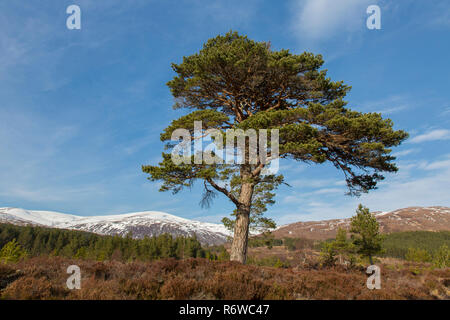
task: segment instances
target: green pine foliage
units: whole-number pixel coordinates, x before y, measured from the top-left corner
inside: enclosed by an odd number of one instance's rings
[[[427,250],[418,248],[409,248],[408,251],[405,256],[405,259],[410,261],[419,262],[429,262],[433,259],[431,255]]]
[[[334,240],[333,244],[338,255],[339,263],[342,264],[347,261],[351,266],[355,263],[357,259],[355,255],[356,249],[355,245],[347,238],[347,230],[339,227],[336,235],[336,239]]]
[[[360,204],[356,211],[356,215],[351,218],[351,230],[350,228],[352,242],[357,253],[361,255],[369,258],[370,264],[373,264],[373,256],[382,252],[382,246],[384,237],[380,234],[379,224],[374,215],[370,213],[369,209]]]
[[[407,255],[410,249],[419,249],[427,252],[429,255],[434,256],[441,246],[445,245],[450,248],[450,232],[448,231],[435,232],[425,231],[410,231],[406,232],[397,232],[384,235],[386,236],[383,244],[384,252],[382,256],[398,258],[403,259],[407,259]]]
[[[283,241],[280,239],[275,239],[272,233],[270,232],[264,232],[260,235],[255,237],[250,238],[248,244],[249,247],[266,247],[270,249],[274,246],[279,246],[283,244]]]
[[[347,231],[344,229],[339,227],[337,231],[336,238],[333,240],[328,240],[321,243],[321,253],[322,263],[327,266],[333,266],[338,260],[340,264],[346,264],[352,267],[356,263],[358,259],[356,253],[358,252],[357,248],[352,241],[349,240],[347,236]]]
[[[196,238],[182,237],[175,238],[168,234],[164,234],[156,237],[146,237],[142,239],[133,239],[130,234],[125,237],[117,236],[103,236],[91,233],[78,231],[26,226],[17,226],[9,224],[0,224],[0,238],[1,258],[10,261],[17,261],[26,252],[31,256],[47,255],[96,260],[100,261],[107,260],[134,261],[149,261],[162,258],[175,258],[180,259],[194,257],[218,260],[216,252],[204,248]]]
[[[448,246],[444,244],[438,250],[434,255],[433,260],[433,266],[437,268],[445,268],[450,267],[450,250]]]
[[[323,266],[334,266],[337,260],[337,251],[334,242],[323,242],[322,244],[322,248],[320,254]]]
[[[0,262],[4,263],[15,262],[19,261],[27,256],[27,253],[17,242],[15,238],[7,243],[1,248],[0,253]]]
[[[227,147],[229,152],[242,156],[242,163],[225,163],[220,159],[221,155],[198,151],[196,155],[203,155],[202,161],[177,164],[172,160],[171,152],[178,143],[171,140],[172,134],[179,128],[188,129],[191,147],[198,138],[195,134],[194,121],[202,121],[202,130],[217,129],[223,138],[216,138],[213,142],[219,150],[234,133],[229,130],[252,130],[258,135],[263,130],[279,130],[279,155],[269,139],[255,148],[258,154],[266,154],[270,159],[281,158],[311,164],[330,163],[343,173],[350,195],[357,195],[376,189],[378,182],[384,179],[385,172],[396,172],[398,169],[391,154],[392,148],[397,146],[409,136],[403,130],[394,130],[392,121],[377,113],[365,113],[352,110],[347,105],[345,98],[351,88],[342,81],[332,81],[323,67],[324,61],[321,55],[307,52],[295,54],[286,49],[274,50],[268,42],[257,42],[235,32],[229,32],[208,40],[199,52],[184,57],[180,63],[171,65],[175,75],[167,84],[174,98],[174,109],[184,109],[188,113],[172,121],[161,134],[160,138],[169,152],[164,152],[158,165],[143,165],[142,169],[151,181],[162,181],[160,191],[170,191],[176,193],[199,182],[204,190],[202,204],[208,206],[217,194],[225,195],[236,207],[230,218],[223,218],[225,227],[236,230],[232,245],[232,260],[245,262],[246,251],[249,227],[272,229],[275,225],[273,219],[263,217],[269,206],[275,203],[275,191],[284,181],[284,176],[276,174],[263,175],[267,163],[258,158],[254,163],[249,155],[250,146],[240,146],[235,143]],[[220,160],[212,164],[203,160],[207,157]]]
[[[284,238],[282,241],[287,250],[292,251],[306,249],[313,249],[317,248],[318,241],[312,240],[313,239],[301,238]]]
[[[271,248],[275,246],[285,246],[286,250],[293,251],[305,249],[316,249],[320,247],[320,241],[304,238],[284,238],[282,239],[274,238],[272,234],[265,233],[261,236],[253,237],[249,239],[248,246],[251,247],[266,247]]]

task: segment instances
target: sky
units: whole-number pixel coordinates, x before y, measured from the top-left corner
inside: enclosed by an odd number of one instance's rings
[[[172,109],[173,99],[165,83],[175,76],[170,65],[181,61],[182,57],[196,53],[209,38],[234,30],[258,41],[270,41],[273,49],[288,49],[297,54],[307,51],[323,54],[328,75],[335,81],[342,80],[353,88],[346,98],[351,109],[364,112],[379,112],[393,120],[396,128],[410,132],[410,138],[394,151],[400,171],[395,174],[388,174],[378,189],[358,198],[347,196],[343,174],[328,164],[310,165],[282,160],[280,171],[291,186],[283,186],[277,191],[276,202],[266,213],[280,225],[300,221],[351,217],[360,202],[374,211],[387,211],[410,206],[450,206],[450,3],[446,0],[416,1],[346,0],[234,1],[192,0],[188,1],[98,0],[9,1],[0,0],[0,206],[63,212],[87,216],[153,210],[166,212],[186,218],[216,223],[233,211],[233,205],[224,197],[219,196],[209,209],[200,207],[201,185],[175,195],[158,192],[160,183],[148,181],[140,166],[157,163],[164,149],[158,134],[182,112]],[[81,30],[68,30],[66,8],[74,4],[81,8]],[[381,10],[381,29],[369,30],[366,25],[368,5],[378,5]]]

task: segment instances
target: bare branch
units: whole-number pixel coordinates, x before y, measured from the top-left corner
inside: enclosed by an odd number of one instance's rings
[[[234,204],[239,205],[240,205],[239,201],[234,197],[232,193],[225,188],[221,187],[214,182],[211,178],[206,178],[206,181],[213,187],[217,190],[221,192],[227,196]]]

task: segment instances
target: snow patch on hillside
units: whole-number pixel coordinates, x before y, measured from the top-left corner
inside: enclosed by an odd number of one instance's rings
[[[232,234],[222,225],[191,220],[175,216],[164,212],[154,211],[148,211],[114,215],[96,216],[81,216],[49,211],[26,210],[18,208],[0,208],[0,221],[8,222],[16,224],[30,224],[58,228],[82,230],[102,234],[113,234],[124,235],[131,231],[138,237],[157,235],[166,232],[176,235],[192,236],[195,234],[202,242],[206,243],[210,242],[215,244],[226,241],[226,238]]]

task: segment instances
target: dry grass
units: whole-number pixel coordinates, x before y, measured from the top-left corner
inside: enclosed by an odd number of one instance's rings
[[[139,262],[127,263],[113,261],[107,262],[97,262],[82,260],[74,260],[56,257],[37,257],[13,265],[0,265],[0,296],[4,299],[449,299],[450,269],[442,270],[432,270],[423,265],[407,264],[399,268],[382,264],[382,290],[368,290],[365,284],[367,277],[362,269],[347,270],[343,266],[329,269],[313,268],[304,269],[299,267],[283,269],[268,267],[246,266],[229,262],[213,262],[202,259],[175,260],[169,259],[146,263]],[[79,291],[66,289],[66,281],[69,276],[66,272],[67,267],[73,264],[79,265],[82,273],[82,287]]]

